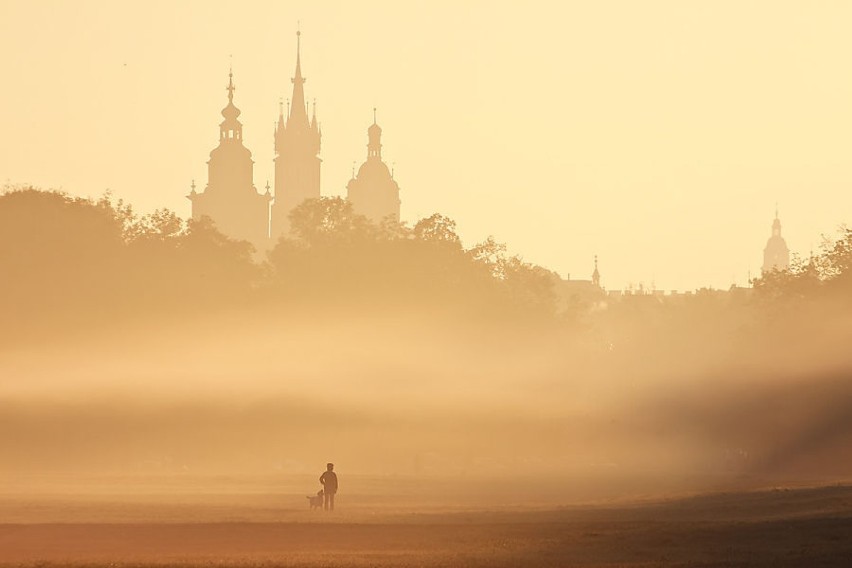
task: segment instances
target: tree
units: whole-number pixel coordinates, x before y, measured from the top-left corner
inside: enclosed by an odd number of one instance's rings
[[[461,241],[456,232],[456,223],[452,219],[437,213],[429,217],[422,219],[415,224],[413,231],[415,238],[425,242],[438,243],[442,243],[461,249]]]
[[[61,192],[41,191],[31,188],[13,188],[0,196],[0,309],[8,330],[36,329],[43,324],[58,328],[72,321],[77,322],[99,318],[115,307],[115,292],[122,278],[122,223],[111,210],[85,199],[71,197]]]
[[[349,244],[374,237],[376,232],[375,228],[366,217],[355,213],[351,202],[340,197],[320,197],[322,198],[305,200],[290,212],[291,234],[310,246]]]

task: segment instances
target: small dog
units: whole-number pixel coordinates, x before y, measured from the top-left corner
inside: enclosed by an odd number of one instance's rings
[[[323,504],[323,499],[324,491],[322,489],[318,491],[316,496],[306,496],[309,501],[309,507],[311,510],[315,508],[322,508]]]

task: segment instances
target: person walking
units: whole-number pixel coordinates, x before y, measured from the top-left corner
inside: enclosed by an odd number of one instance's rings
[[[334,501],[335,495],[338,489],[338,479],[337,474],[333,471],[334,467],[334,463],[327,463],[327,470],[320,476],[319,480],[323,487],[324,510],[329,511],[334,511]]]

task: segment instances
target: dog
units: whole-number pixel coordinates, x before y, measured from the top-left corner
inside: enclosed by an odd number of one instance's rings
[[[309,501],[309,507],[312,511],[315,508],[322,508],[323,504],[323,498],[324,492],[322,489],[318,491],[316,496],[306,496]]]

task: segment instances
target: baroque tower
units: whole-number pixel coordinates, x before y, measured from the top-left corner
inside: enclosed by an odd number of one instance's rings
[[[388,218],[398,222],[400,218],[400,208],[399,187],[391,172],[381,158],[381,138],[382,130],[376,122],[375,108],[374,113],[374,122],[368,129],[367,159],[362,165],[347,185],[347,198],[351,202],[356,213],[361,214],[378,223]]]
[[[268,244],[270,195],[268,189],[266,194],[259,194],[253,184],[253,162],[251,153],[243,144],[242,124],[238,120],[241,111],[233,104],[234,90],[233,73],[229,71],[228,104],[222,111],[224,119],[220,124],[219,145],[211,151],[208,163],[208,184],[201,193],[196,193],[194,181],[188,198],[192,203],[192,218],[197,221],[206,216],[211,219],[219,231],[231,238],[250,242],[260,251]]]
[[[781,223],[778,217],[778,211],[776,206],[776,213],[772,228],[772,235],[768,240],[764,252],[764,260],[762,268],[763,273],[774,270],[787,270],[789,266],[789,251],[785,241],[781,235]]]
[[[279,117],[274,136],[275,163],[275,200],[272,206],[271,225],[271,234],[273,246],[281,237],[289,233],[289,213],[298,205],[307,199],[320,197],[320,160],[321,131],[316,118],[316,108],[315,103],[312,116],[309,120],[303,85],[306,80],[302,75],[300,61],[300,32],[297,32],[297,56],[295,74],[292,80],[293,86],[292,100],[288,106],[286,120],[282,104],[279,111]]]

